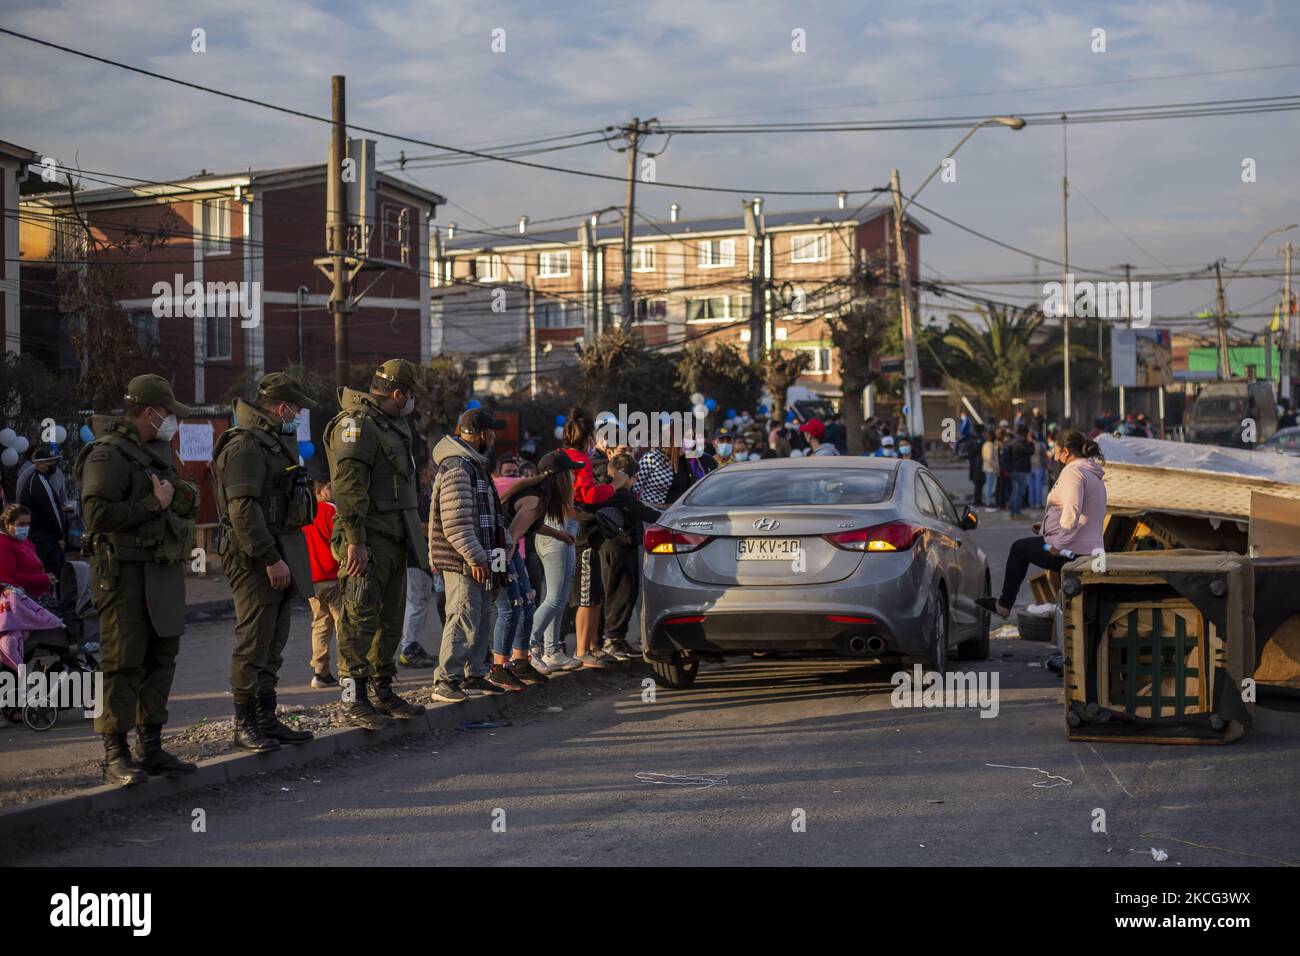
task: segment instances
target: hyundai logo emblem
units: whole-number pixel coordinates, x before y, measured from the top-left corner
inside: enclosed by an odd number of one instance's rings
[[[765,517],[754,520],[753,527],[758,530],[771,531],[777,529],[780,525],[780,521],[770,517]]]

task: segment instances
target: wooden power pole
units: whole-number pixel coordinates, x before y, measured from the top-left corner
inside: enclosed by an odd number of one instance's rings
[[[1219,352],[1219,380],[1225,380],[1231,377],[1231,370],[1227,331],[1225,296],[1221,273],[1221,260],[1214,263],[1216,279],[1216,321]]]
[[[347,156],[345,105],[345,76],[335,75],[331,77],[332,91],[332,132],[329,150],[328,183],[333,187],[326,190],[332,207],[326,210],[329,222],[332,289],[328,307],[334,319],[335,372],[337,385],[345,388],[348,384],[348,306],[346,290],[347,195],[343,174],[343,164]]]
[[[1279,373],[1282,398],[1289,403],[1292,397],[1291,382],[1291,356],[1293,333],[1291,318],[1291,283],[1292,243],[1288,241],[1285,247],[1285,276],[1284,293],[1280,329],[1282,337],[1282,350]]]
[[[907,407],[907,422],[909,434],[914,441],[924,442],[924,424],[921,382],[912,309],[912,293],[910,277],[910,264],[903,236],[903,217],[899,171],[895,168],[891,174],[891,190],[893,201],[893,224],[900,289],[900,306],[904,354],[904,382]]]
[[[640,134],[642,129],[639,119],[634,117],[629,129],[627,150],[628,154],[626,200],[626,207],[623,219],[621,309],[620,326],[625,331],[631,327],[633,317],[632,310],[632,268],[633,222],[635,207],[636,168]]]

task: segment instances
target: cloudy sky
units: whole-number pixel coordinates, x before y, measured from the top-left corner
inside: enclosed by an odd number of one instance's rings
[[[853,0],[615,0],[611,2],[284,2],[261,0],[0,0],[0,26],[180,78],[315,114],[328,115],[330,74],[347,75],[350,122],[435,143],[479,149],[604,128],[636,116],[670,122],[781,122],[979,116],[1284,95],[1300,90],[1300,5],[1279,0],[1018,3],[930,0],[864,4]],[[1235,266],[1271,228],[1300,221],[1296,176],[1300,126],[1294,113],[1282,113],[1072,126],[1068,129],[1071,261],[1086,269],[1132,263],[1141,274],[1192,271],[1222,256]],[[0,137],[85,168],[150,178],[321,161],[329,138],[325,125],[183,88],[0,35]],[[658,181],[738,187],[767,193],[767,210],[830,208],[835,199],[772,195],[776,190],[855,190],[887,184],[891,168],[900,168],[904,191],[919,184],[963,134],[960,129],[913,131],[674,136],[657,160]],[[954,220],[1034,254],[1061,259],[1062,127],[1030,124],[1025,130],[983,129],[958,153],[956,182],[931,182],[920,201]],[[572,216],[623,201],[616,182],[493,163],[408,169],[410,177],[452,200],[438,218],[471,227]],[[917,213],[934,231],[923,246],[924,274],[951,280],[1035,276],[1035,261]],[[656,220],[679,202],[685,217],[738,213],[740,196],[643,185],[638,206]],[[1186,315],[1213,304],[1213,282],[1178,282],[1155,287],[1156,316]],[[571,169],[621,175],[625,158],[599,143],[529,158]],[[1238,278],[1228,289],[1229,306],[1244,314],[1271,310],[1281,280]],[[1280,238],[1272,237],[1257,251],[1248,268],[1281,272]],[[379,136],[380,157],[427,155],[432,149]],[[1000,299],[1042,300],[1039,284],[987,286]],[[195,28],[206,31],[206,53],[190,51]],[[1245,158],[1255,160],[1256,182],[1241,181]],[[1106,51],[1094,53],[1094,29],[1105,29]],[[791,50],[795,30],[803,31],[806,53]],[[504,52],[493,52],[494,31],[504,31]],[[1060,267],[1038,263],[1044,281]]]

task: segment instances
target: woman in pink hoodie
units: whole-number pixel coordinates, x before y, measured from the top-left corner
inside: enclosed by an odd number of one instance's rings
[[[1104,550],[1102,530],[1107,507],[1107,497],[1103,479],[1103,460],[1097,443],[1078,431],[1069,431],[1059,438],[1055,447],[1054,459],[1062,466],[1059,476],[1046,500],[1046,509],[1042,522],[1033,529],[1040,534],[1018,540],[1011,545],[1000,596],[979,598],[976,604],[1004,618],[1008,617],[1030,565],[1058,572],[1065,564],[1079,556],[1099,553]]]

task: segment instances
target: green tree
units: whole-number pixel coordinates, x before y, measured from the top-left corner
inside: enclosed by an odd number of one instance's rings
[[[880,383],[881,375],[871,369],[872,358],[881,353],[893,324],[888,299],[879,294],[880,280],[876,270],[869,266],[858,266],[851,278],[852,295],[847,304],[828,318],[832,344],[836,351],[842,394],[840,410],[844,418],[848,454],[862,454],[864,450],[863,433],[864,426],[863,401],[866,387]]]
[[[604,410],[615,411],[620,402],[628,404],[629,410],[643,412],[685,410],[687,399],[677,384],[677,368],[671,356],[658,349],[647,348],[639,333],[613,329],[600,336],[582,350],[577,361],[580,374],[577,397],[592,415]]]
[[[715,410],[706,421],[711,426],[725,416],[726,409],[754,408],[760,400],[763,384],[763,369],[750,364],[734,344],[723,342],[712,345],[689,345],[678,354],[676,386],[688,396],[698,391],[717,402]]]
[[[794,351],[778,349],[766,351],[762,359],[761,370],[764,384],[771,396],[772,406],[770,414],[773,421],[783,422],[786,410],[786,397],[789,388],[795,384],[811,363],[812,355],[809,351]]]

